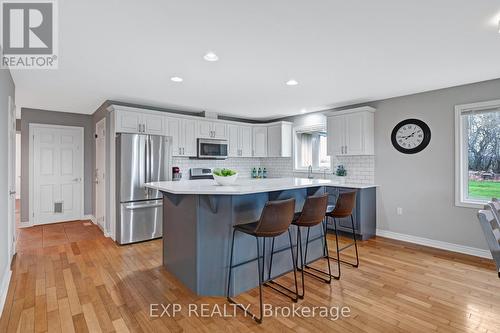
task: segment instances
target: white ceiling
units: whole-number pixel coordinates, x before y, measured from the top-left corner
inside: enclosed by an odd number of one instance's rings
[[[144,1],[134,0],[59,0],[59,70],[13,70],[17,106],[90,114],[107,99],[195,111],[202,110],[252,118],[266,118],[300,113],[300,109],[315,110],[390,97],[500,77],[500,35],[497,28],[500,15],[500,0],[376,0],[278,0]],[[214,63],[203,61],[203,54],[212,49],[221,59]],[[290,77],[299,81],[299,85],[292,87],[284,85]],[[170,81],[171,76],[183,76],[184,82],[179,84]]]

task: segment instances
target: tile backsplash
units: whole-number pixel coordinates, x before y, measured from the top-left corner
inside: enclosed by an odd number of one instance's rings
[[[242,177],[250,177],[252,168],[265,167],[267,170],[268,177],[306,177],[306,173],[302,172],[294,172],[292,158],[229,158],[225,160],[203,160],[191,159],[183,157],[174,157],[171,165],[180,167],[184,179],[188,179],[189,169],[195,167],[220,168],[224,167],[234,169],[238,171]],[[375,156],[338,156],[334,161],[334,171],[338,165],[342,164],[347,171],[346,182],[357,184],[373,184],[375,176]],[[315,177],[323,178],[325,174],[322,172],[314,172]],[[332,173],[326,173],[327,178],[334,178]]]
[[[253,167],[262,167],[262,163],[260,158],[230,158],[223,160],[214,160],[192,159],[184,157],[174,157],[172,162],[172,166],[178,166],[183,174],[183,179],[189,179],[189,168],[230,168],[238,171],[240,177],[251,177],[251,171]]]

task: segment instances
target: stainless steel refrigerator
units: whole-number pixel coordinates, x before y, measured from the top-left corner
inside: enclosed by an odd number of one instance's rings
[[[119,244],[125,244],[153,239],[162,237],[162,195],[159,191],[145,188],[144,184],[150,182],[171,180],[171,160],[172,156],[171,137],[151,135],[121,133],[116,136],[116,194],[117,210],[116,239]]]

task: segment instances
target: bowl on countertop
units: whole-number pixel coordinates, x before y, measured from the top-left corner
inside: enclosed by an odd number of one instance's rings
[[[220,176],[213,174],[213,177],[217,184],[223,186],[229,186],[234,184],[238,176],[238,173],[235,174],[230,176]]]

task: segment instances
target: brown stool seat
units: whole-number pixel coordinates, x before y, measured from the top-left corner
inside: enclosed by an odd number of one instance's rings
[[[241,224],[233,226],[233,228],[234,228],[241,232],[254,236],[256,236],[256,230],[258,223],[259,222],[253,222],[249,223]]]
[[[324,194],[317,196],[311,196],[307,197],[303,208],[301,212],[295,213],[292,223],[294,225],[304,227],[312,227],[317,225],[323,222],[325,214],[328,201],[328,194]]]
[[[329,217],[338,218],[342,218],[351,216],[356,204],[356,191],[346,192],[340,193],[335,205],[335,206],[331,205],[327,207],[326,215]]]

